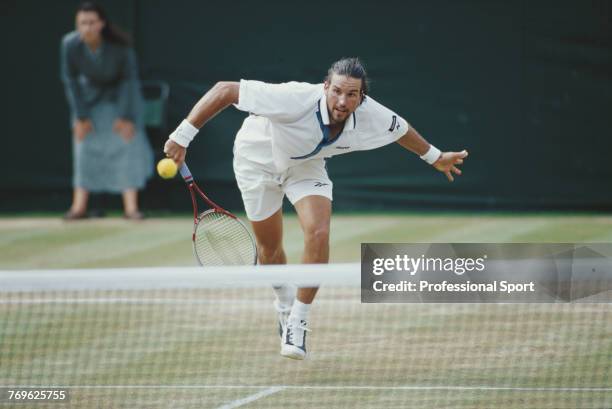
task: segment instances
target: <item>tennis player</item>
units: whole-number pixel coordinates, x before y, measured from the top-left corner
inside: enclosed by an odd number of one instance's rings
[[[355,151],[375,149],[394,142],[416,154],[452,181],[455,175],[462,175],[458,167],[468,155],[467,151],[455,152],[442,152],[428,142],[399,115],[379,103],[368,95],[368,81],[365,68],[357,58],[346,58],[332,64],[323,84],[296,82],[273,84],[249,80],[237,82],[219,82],[203,96],[165,143],[164,152],[180,165],[185,160],[186,149],[204,124],[232,103],[238,109],[249,113],[235,138],[233,167],[246,212],[255,233],[260,264],[286,264],[286,258],[282,243],[282,204],[285,194],[295,208],[304,236],[303,263],[327,263],[329,259],[329,235],[333,184],[326,171],[325,160],[330,157]],[[278,314],[282,356],[295,359],[304,359],[306,355],[306,335],[309,309],[318,288],[275,287],[276,299],[274,304]]]

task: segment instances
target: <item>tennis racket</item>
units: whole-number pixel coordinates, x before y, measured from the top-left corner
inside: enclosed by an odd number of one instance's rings
[[[219,206],[207,197],[195,182],[189,169],[185,162],[179,170],[182,177],[186,183],[192,199],[194,219],[194,228],[192,237],[194,253],[199,264],[203,266],[224,265],[255,265],[257,261],[257,252],[255,242],[252,236],[244,224],[233,214]],[[203,199],[210,208],[202,213],[198,212],[196,193]]]

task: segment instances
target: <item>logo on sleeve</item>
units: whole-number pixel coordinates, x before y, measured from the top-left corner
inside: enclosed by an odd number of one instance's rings
[[[392,117],[392,122],[388,130],[389,131],[391,132],[394,131],[394,130],[399,128],[399,124],[397,122],[397,117],[398,116],[394,115]],[[396,127],[397,124],[397,128]]]
[[[317,182],[313,185],[316,187],[321,187],[326,186],[329,184],[327,183]]]

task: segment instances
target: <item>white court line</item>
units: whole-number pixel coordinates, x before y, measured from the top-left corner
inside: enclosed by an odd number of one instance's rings
[[[292,390],[405,390],[409,391],[414,390],[435,390],[458,391],[516,391],[533,392],[537,391],[554,392],[612,392],[612,387],[512,387],[479,385],[469,386],[443,385],[416,385],[394,386],[350,385],[335,386],[325,385],[0,385],[0,388],[37,388],[74,389],[260,389],[264,388],[268,389],[277,388]]]
[[[235,400],[224,405],[219,407],[218,409],[231,409],[239,407],[252,402],[259,399],[276,393],[285,389],[283,386],[274,386],[254,394],[241,399]]]

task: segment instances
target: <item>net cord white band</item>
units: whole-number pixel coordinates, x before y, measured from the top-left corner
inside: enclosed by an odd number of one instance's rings
[[[360,285],[360,275],[361,267],[359,263],[349,263],[345,264],[311,264],[242,266],[172,267],[102,269],[28,270],[0,270],[0,281],[2,285],[2,292],[65,290],[69,291],[84,290],[127,290],[233,288],[263,287],[287,283],[291,283],[301,287],[315,287],[320,285],[356,287]]]

